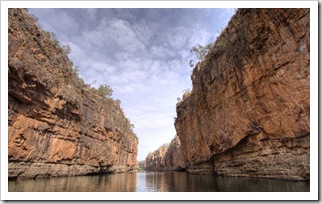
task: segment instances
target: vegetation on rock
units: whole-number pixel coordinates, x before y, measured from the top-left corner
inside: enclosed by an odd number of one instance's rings
[[[233,17],[226,28],[217,39],[211,51],[205,56],[202,51],[199,56],[204,56],[202,61],[196,65],[191,76],[193,87],[192,93],[179,103],[177,103],[177,117],[175,121],[176,131],[180,139],[182,156],[189,172],[215,172],[220,175],[277,178],[295,180],[310,180],[310,119],[310,101],[310,66],[310,9],[239,9]]]
[[[100,96],[96,91],[90,89],[78,75],[79,68],[71,62],[67,55],[72,50],[67,46],[60,46],[54,34],[44,31],[37,26],[35,20],[28,14],[26,9],[8,9],[9,19],[8,28],[8,76],[9,80],[8,89],[8,178],[28,178],[61,176],[82,175],[107,172],[112,173],[134,170],[138,164],[136,160],[138,139],[133,132],[133,126],[126,117],[120,106],[120,101],[111,99],[112,89],[103,86],[100,93],[105,97]]]
[[[106,85],[100,85],[99,88],[95,89],[96,88],[91,88],[99,95],[105,97],[111,97],[113,92],[112,88],[110,86]]]

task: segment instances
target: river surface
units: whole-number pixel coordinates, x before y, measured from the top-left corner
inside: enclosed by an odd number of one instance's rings
[[[8,186],[9,192],[301,192],[310,191],[310,186],[309,182],[299,182],[269,179],[247,178],[225,177],[213,175],[195,175],[184,172],[152,172],[143,171],[139,172],[132,172],[116,174],[108,174],[85,176],[69,177],[65,177],[45,179],[34,179],[10,181]]]

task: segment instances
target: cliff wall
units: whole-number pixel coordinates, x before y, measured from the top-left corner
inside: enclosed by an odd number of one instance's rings
[[[185,169],[185,165],[182,156],[180,146],[180,141],[177,135],[169,144],[161,146],[160,148],[153,152],[147,155],[146,159],[145,160],[145,164],[144,169],[150,171],[158,171],[177,170],[181,170]]]
[[[193,84],[193,90],[183,101],[177,104],[177,118],[175,122],[175,127],[181,142],[181,150],[184,162],[190,172],[197,173],[203,172],[216,173],[220,175],[261,177],[300,180],[309,180],[310,176],[310,36],[310,9],[239,9],[233,17],[226,28],[217,40],[213,48],[203,61],[196,66],[191,77]]]
[[[28,178],[58,176],[81,175],[105,172],[121,172],[132,170],[137,164],[137,151],[138,139],[132,131],[128,120],[125,116],[117,101],[97,95],[77,77],[77,73],[73,69],[72,62],[67,58],[66,50],[60,47],[58,41],[53,39],[48,32],[41,30],[36,24],[35,19],[31,17],[25,9],[9,9],[9,46],[8,73],[9,77],[8,90],[8,118],[8,130],[9,134],[8,153],[9,168],[8,170],[9,178]]]

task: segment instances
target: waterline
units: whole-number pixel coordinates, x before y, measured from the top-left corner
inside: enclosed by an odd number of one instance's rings
[[[171,171],[167,172],[151,172],[143,171],[141,172],[132,172],[116,174],[108,174],[72,177],[65,177],[45,179],[33,179],[10,181],[8,185],[9,192],[310,192],[310,182],[289,181],[270,179],[248,178],[225,177],[213,175],[195,175],[184,172],[175,172]]]

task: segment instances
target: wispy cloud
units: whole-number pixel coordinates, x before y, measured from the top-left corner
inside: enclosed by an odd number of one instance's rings
[[[169,44],[173,49],[178,50],[182,49],[186,44],[189,37],[189,33],[187,29],[181,26],[180,26],[173,29],[169,29],[169,30],[167,33],[167,39]]]
[[[97,87],[101,84],[109,84],[114,91],[113,98],[121,100],[121,105],[126,115],[135,126],[134,130],[139,138],[139,160],[144,159],[148,152],[153,151],[164,143],[169,142],[175,135],[174,123],[173,119],[176,115],[175,106],[178,97],[182,97],[182,90],[191,87],[190,73],[192,69],[189,65],[189,59],[195,59],[190,51],[191,47],[199,43],[204,45],[215,40],[217,36],[235,11],[231,9],[29,9],[34,14],[39,18],[39,22],[44,29],[56,33],[58,39],[64,44],[68,44],[72,49],[70,56],[75,65],[80,67],[80,76],[88,83],[97,82],[91,85]]]
[[[134,23],[132,27],[134,31],[138,37],[141,41],[143,43],[147,46],[149,46],[154,35],[153,27],[155,27],[155,24],[151,22],[152,23],[149,23],[145,20],[141,20],[136,23]]]
[[[170,58],[176,56],[176,52],[175,51],[160,45],[161,46],[153,46],[151,47],[151,51],[152,55],[156,57],[156,58],[167,59],[165,58]]]

